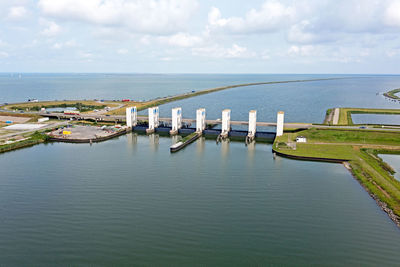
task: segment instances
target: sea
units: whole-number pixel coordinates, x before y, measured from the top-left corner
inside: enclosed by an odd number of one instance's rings
[[[268,265],[399,266],[400,230],[344,167],[339,164],[301,161],[272,156],[271,144],[258,142],[245,147],[244,142],[228,141],[216,144],[215,140],[202,138],[175,154],[170,154],[169,147],[177,139],[163,136],[131,133],[102,143],[84,144],[46,143],[0,155],[0,266],[52,266],[56,265],[81,266],[126,266],[263,266]],[[24,102],[32,97],[40,100],[87,99],[121,99],[146,100],[226,85],[256,82],[284,81],[335,78],[328,80],[272,84],[235,88],[173,102],[160,106],[161,116],[170,116],[171,108],[182,107],[184,118],[194,118],[196,108],[205,107],[208,119],[220,118],[222,109],[232,109],[232,119],[246,120],[250,109],[257,109],[257,121],[276,121],[276,111],[285,111],[285,121],[321,123],[328,108],[349,107],[400,108],[400,104],[385,98],[381,93],[400,87],[400,76],[391,75],[213,74],[56,74],[2,73],[0,77],[0,103]],[[400,169],[398,156],[389,156],[394,169]]]

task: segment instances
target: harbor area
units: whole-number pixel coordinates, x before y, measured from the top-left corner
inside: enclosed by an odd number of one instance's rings
[[[104,141],[109,139],[126,133],[126,127],[118,125],[108,126],[78,125],[67,125],[67,126],[59,128],[48,133],[47,134],[52,141],[56,141],[78,143],[87,143]]]

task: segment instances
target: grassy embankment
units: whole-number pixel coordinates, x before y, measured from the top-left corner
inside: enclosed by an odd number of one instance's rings
[[[165,97],[143,102],[139,102],[133,101],[129,102],[115,101],[98,102],[93,100],[78,100],[48,101],[16,103],[2,106],[2,108],[11,110],[15,109],[22,110],[30,110],[35,111],[40,110],[40,108],[64,107],[66,106],[71,107],[78,103],[90,108],[81,112],[87,112],[96,109],[101,109],[101,106],[106,105],[111,107],[115,107],[119,105],[123,105],[122,107],[108,112],[106,113],[110,115],[124,115],[126,107],[136,106],[139,111],[151,107],[161,105],[167,103],[201,95],[234,88],[260,85],[275,84],[288,83],[307,82],[328,80],[345,79],[343,78],[322,78],[320,79],[309,79],[299,80],[279,81],[265,82],[249,83],[225,86],[186,93],[174,96]]]
[[[143,110],[150,107],[157,106],[168,103],[188,98],[206,94],[234,88],[252,86],[260,85],[277,84],[287,83],[306,82],[326,80],[342,79],[344,78],[325,78],[323,79],[313,79],[301,80],[283,81],[265,82],[249,83],[225,86],[208,89],[173,96],[161,98],[156,99],[145,102],[129,102],[125,103],[124,107],[108,112],[107,114],[114,115],[124,115],[126,107],[136,106],[138,111]]]
[[[282,136],[276,138],[273,146],[276,151],[284,154],[302,157],[309,157],[331,159],[344,159],[348,161],[347,166],[353,175],[370,194],[400,227],[400,182],[395,179],[392,175],[394,172],[392,168],[380,159],[377,155],[382,153],[395,154],[400,154],[400,132],[391,132],[359,130],[340,130],[318,129],[313,128],[296,133],[286,133]],[[307,143],[297,143],[294,148],[293,144],[296,137],[301,135],[307,137]]]
[[[78,110],[83,113],[91,111],[95,109],[104,109],[107,105],[112,106],[118,106],[114,103],[100,103],[96,101],[76,101],[70,100],[72,101],[49,101],[35,102],[19,103],[11,104],[3,106],[4,109],[12,110],[35,111],[39,111],[43,108],[61,108],[74,107]]]
[[[352,122],[351,114],[379,114],[396,115],[400,115],[400,109],[381,109],[361,108],[340,108],[340,113],[338,125],[354,125],[353,120]]]
[[[400,88],[396,89],[394,89],[383,94],[385,96],[392,99],[399,100],[400,100],[400,97],[395,94],[400,93]]]
[[[194,132],[184,137],[179,141],[183,143],[184,143],[188,141],[198,135],[198,133],[196,132]]]
[[[333,120],[333,113],[334,109],[332,108],[328,109],[327,109],[324,121],[323,120],[323,124],[328,125],[332,124],[331,123],[332,118]]]
[[[7,151],[15,150],[21,148],[32,146],[37,144],[45,142],[48,138],[48,136],[44,134],[39,132],[35,132],[25,139],[26,140],[19,141],[9,144],[0,145],[0,153],[9,152]]]

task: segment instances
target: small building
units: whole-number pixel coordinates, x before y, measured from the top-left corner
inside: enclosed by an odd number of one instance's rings
[[[49,117],[42,117],[44,118],[39,118],[38,121],[39,123],[47,121],[49,121]]]
[[[307,142],[307,138],[303,136],[297,136],[296,138],[296,142],[299,143],[306,143]]]

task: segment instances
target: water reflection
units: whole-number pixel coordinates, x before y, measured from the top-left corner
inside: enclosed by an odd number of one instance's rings
[[[204,137],[200,137],[196,142],[196,152],[197,156],[203,156],[205,149],[205,139]]]
[[[154,152],[158,151],[159,145],[159,135],[157,134],[151,134],[149,135],[148,135],[150,147],[153,152]]]
[[[257,142],[253,141],[245,147],[247,147],[247,162],[249,167],[253,167],[254,165],[254,160],[256,147],[256,143]]]
[[[172,145],[177,143],[178,142],[182,139],[182,137],[178,135],[173,135],[175,136],[171,136]]]
[[[230,147],[230,141],[227,137],[227,139],[223,140],[220,142],[221,148],[221,154],[222,160],[225,164],[226,163],[229,157]]]
[[[136,151],[137,149],[137,133],[131,132],[126,135],[127,141],[127,147],[132,151]]]

